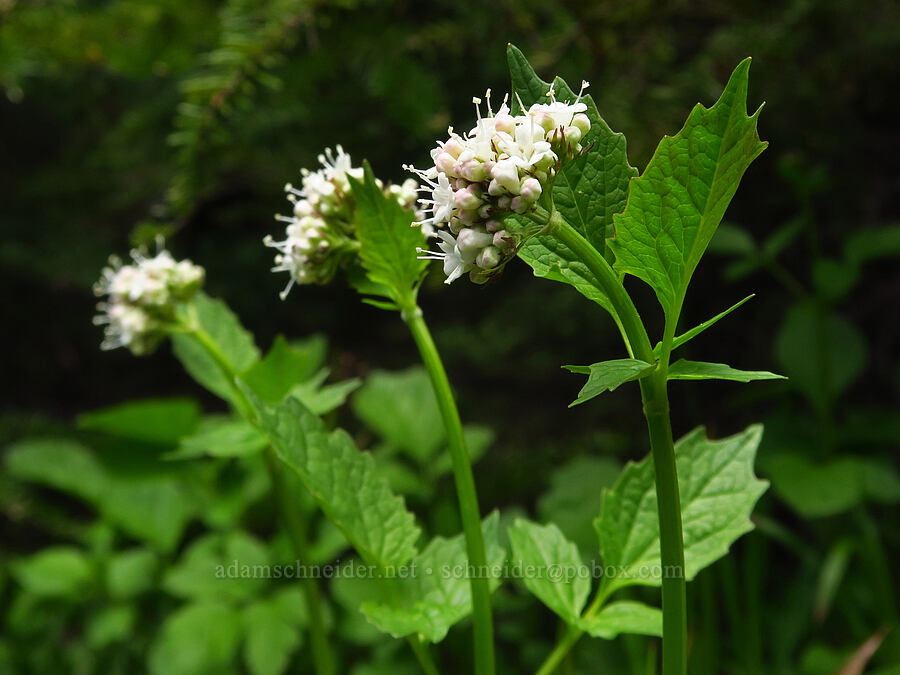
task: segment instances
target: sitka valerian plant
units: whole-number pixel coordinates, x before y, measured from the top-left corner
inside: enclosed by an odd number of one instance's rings
[[[357,406],[378,430],[402,421],[401,400],[423,411],[433,403],[442,424],[463,532],[452,538],[428,537],[396,487],[382,453],[361,451],[351,435],[321,416],[339,407],[360,382],[353,380],[325,385],[327,373],[311,374],[303,346],[279,337],[265,356],[226,305],[201,293],[204,270],[161,249],[154,258],[136,251],[133,264],[108,268],[97,286],[106,347],[126,347],[138,356],[151,353],[167,336],[189,375],[228,404],[232,413],[183,439],[175,458],[259,456],[265,463],[272,499],[299,563],[312,565],[323,545],[311,538],[311,519],[322,516],[373,573],[351,603],[378,631],[405,640],[425,674],[441,672],[432,652],[454,626],[471,615],[473,673],[491,675],[497,671],[491,594],[512,576],[562,621],[559,639],[536,672],[553,674],[583,635],[610,641],[623,633],[662,638],[662,675],[687,674],[686,581],[727,553],[733,541],[751,529],[750,513],[768,484],[754,476],[753,465],[763,429],[758,425],[716,440],[699,427],[675,442],[668,400],[669,381],[716,379],[742,382],[780,378],[773,373],[672,357],[674,351],[745,303],[748,297],[690,330],[678,330],[691,279],[748,166],[765,148],[755,129],[760,110],[747,115],[749,58],[737,65],[718,101],[709,108],[697,104],[679,133],[663,138],[642,174],[629,164],[624,137],[607,126],[584,81],[576,91],[560,78],[543,82],[517,48],[508,46],[512,90],[495,109],[490,90],[475,101],[475,125],[438,142],[426,167],[403,166],[416,176],[396,186],[379,180],[366,161],[356,166],[341,146],[323,151],[317,170],[302,169],[300,186],[286,185],[292,213],[276,217],[286,224],[284,233],[264,239],[276,251],[273,271],[288,274],[282,300],[303,302],[292,286],[331,283],[341,274],[369,305],[398,313],[408,328],[428,377],[413,374],[415,394],[406,398],[377,376],[367,387],[398,398],[388,420],[372,412],[373,394],[361,394]],[[632,381],[639,385],[649,437],[650,456],[625,467],[615,484],[598,496],[599,511],[590,514],[599,558],[591,567],[557,523],[481,514],[472,465],[472,431],[462,425],[451,385],[418,300],[430,259],[439,261],[447,284],[467,275],[475,284],[497,279],[516,256],[532,266],[535,276],[567,284],[608,312],[623,340],[624,352],[593,364],[562,366],[586,380],[571,405],[581,405]],[[310,660],[319,675],[342,672],[342,656],[332,628],[329,590],[316,577],[299,579],[309,633]],[[624,282],[631,275],[651,286],[662,309],[663,333],[653,340]],[[442,442],[418,440],[407,448],[424,459]],[[634,595],[634,587],[661,587],[661,607],[648,595]]]

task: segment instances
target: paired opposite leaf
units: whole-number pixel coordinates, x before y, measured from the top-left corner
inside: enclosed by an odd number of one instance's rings
[[[740,307],[755,296],[755,294],[751,294],[722,312],[702,323],[687,331],[683,334],[675,337],[672,342],[671,351],[683,345]],[[653,352],[655,356],[659,357],[662,344],[658,342],[655,346]]]
[[[577,546],[566,538],[556,525],[550,524],[544,526],[518,518],[508,532],[512,550],[512,563],[521,567],[523,583],[543,603],[569,624],[573,625],[577,623],[591,589],[590,571],[583,563]]]
[[[396,638],[417,634],[434,643],[444,640],[449,628],[471,612],[471,584],[465,573],[468,561],[464,538],[462,534],[450,539],[435,537],[409,566],[411,575],[400,583],[401,606],[370,603],[364,603],[361,609],[372,624]],[[482,527],[485,540],[488,566],[500,566],[504,561],[506,552],[499,542],[499,515],[495,512],[484,520]],[[499,585],[499,581],[492,581],[492,587]]]
[[[745,371],[735,369],[725,364],[706,362],[697,362],[681,359],[670,366],[668,373],[668,380],[700,380],[715,379],[748,382],[758,380],[787,379],[783,376],[766,371]]]
[[[756,502],[769,484],[753,475],[753,463],[762,434],[761,425],[753,425],[736,435],[717,441],[708,440],[702,426],[676,442],[675,451],[681,497],[685,560],[685,571],[661,569],[658,518],[653,465],[650,457],[627,466],[613,489],[605,492],[601,514],[595,521],[604,567],[617,569],[615,577],[606,577],[603,582],[613,589],[631,585],[660,586],[661,576],[683,574],[689,581],[702,569],[727,553],[729,547],[739,537],[752,529],[750,515]]]
[[[427,265],[427,261],[418,259],[417,247],[425,247],[425,239],[421,228],[411,226],[415,216],[412,211],[404,209],[395,199],[385,195],[376,182],[370,166],[366,161],[364,165],[364,177],[362,182],[348,176],[358,206],[356,226],[360,249],[360,257],[369,279],[375,286],[363,290],[382,295],[399,305],[403,305],[419,282]]]
[[[587,366],[562,366],[573,373],[590,375],[588,381],[580,391],[577,399],[571,403],[570,407],[583,403],[607,391],[612,391],[622,384],[639,379],[653,371],[657,366],[637,359],[619,359],[597,363]]]
[[[393,494],[386,481],[377,470],[372,456],[358,450],[350,436],[341,429],[329,432],[321,421],[293,397],[281,404],[267,405],[245,388],[258,414],[261,426],[281,459],[295,471],[328,517],[354,546],[365,562],[382,566],[401,566],[416,554],[416,542],[420,533],[413,515],[406,509],[402,498]]]
[[[745,170],[767,145],[758,138],[756,126],[761,107],[749,118],[746,113],[746,104],[750,58],[737,66],[717,103],[708,109],[699,104],[693,109],[683,129],[676,135],[662,140],[642,175],[631,182],[625,211],[615,216],[615,238],[609,242],[616,257],[616,270],[639,277],[653,288],[669,320],[677,320],[690,278],[719,224]]]
[[[569,163],[556,179],[553,190],[554,205],[567,222],[582,234],[602,253],[607,253],[606,239],[612,234],[613,215],[624,210],[629,180],[638,173],[628,162],[624,135],[612,131],[601,117],[592,98],[586,95],[581,99],[587,106],[586,114],[591,119],[591,129],[581,144],[590,150],[585,155]],[[535,276],[571,284],[584,295],[610,311],[612,307],[595,278],[570,250],[552,236],[538,236],[528,241],[518,255],[533,268]],[[507,58],[511,76],[514,111],[518,108],[517,94],[525,106],[548,101],[549,84],[538,77],[520,50],[510,44],[507,49]],[[563,79],[556,77],[553,84],[557,100],[574,103],[576,95]]]

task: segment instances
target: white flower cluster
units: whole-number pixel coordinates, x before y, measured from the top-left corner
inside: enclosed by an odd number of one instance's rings
[[[285,187],[288,199],[293,205],[292,216],[276,215],[276,220],[287,223],[285,240],[276,241],[269,235],[264,240],[264,244],[277,250],[273,272],[288,271],[291,278],[281,295],[283,300],[295,284],[328,283],[339,268],[355,256],[359,244],[354,239],[354,203],[349,178],[363,179],[364,168],[352,166],[351,158],[339,144],[334,153],[329,147],[317,158],[323,167],[313,172],[302,168],[301,188],[297,189],[289,183]],[[405,209],[415,209],[418,185],[414,179],[409,179],[398,185],[390,185],[385,192],[394,197]],[[383,183],[376,181],[381,188]]]
[[[94,318],[94,324],[105,325],[102,349],[126,347],[136,355],[149,354],[164,339],[174,319],[176,303],[188,300],[202,287],[205,275],[204,269],[188,260],[177,261],[164,248],[151,258],[136,250],[131,252],[133,264],[124,265],[116,256],[110,257],[110,266],[103,269],[101,278],[94,287],[95,296],[108,296],[107,300],[98,304],[99,315]]]
[[[526,215],[533,210],[543,191],[550,186],[563,161],[582,152],[581,141],[591,128],[591,122],[585,113],[586,105],[580,100],[589,83],[585,82],[574,104],[557,101],[552,86],[548,93],[549,103],[534,104],[526,110],[519,100],[521,115],[511,116],[506,97],[496,114],[490,106],[490,90],[486,93],[488,117],[481,117],[481,98],[474,98],[478,120],[475,127],[466,134],[460,135],[449,129],[449,140],[440,143],[430,152],[435,165],[423,170],[408,166],[425,183],[421,189],[429,196],[419,200],[430,216],[421,220],[422,225],[437,228],[439,252],[423,251],[423,258],[442,261],[448,284],[467,272],[473,282],[483,283],[513,257],[522,243],[520,235],[504,227],[503,218],[512,213]]]

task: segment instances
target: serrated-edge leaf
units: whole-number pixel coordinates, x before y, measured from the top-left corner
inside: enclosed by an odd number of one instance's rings
[[[363,181],[348,177],[357,205],[356,230],[360,246],[360,259],[371,282],[385,286],[390,293],[389,300],[400,305],[406,304],[426,269],[428,262],[418,258],[417,248],[425,246],[425,239],[421,229],[412,225],[414,218],[413,212],[402,207],[394,198],[385,195],[375,182],[375,177],[369,164],[365,161]]]
[[[681,131],[673,137],[663,138],[642,175],[631,181],[626,208],[615,217],[615,238],[609,242],[616,257],[615,269],[639,277],[653,288],[669,320],[677,320],[690,278],[721,220],[746,168],[767,146],[759,140],[756,127],[761,107],[751,116],[747,116],[746,105],[750,61],[748,57],[736,67],[718,101],[709,109],[697,103]]]
[[[384,567],[405,565],[416,553],[420,530],[412,513],[406,510],[404,499],[392,493],[386,480],[378,470],[371,455],[358,449],[349,435],[341,429],[329,432],[320,419],[293,397],[280,404],[265,404],[244,387],[259,416],[260,424],[281,460],[294,470],[328,517],[341,531],[367,563]]]
[[[685,556],[685,578],[690,581],[700,570],[726,554],[731,543],[753,528],[750,518],[754,505],[768,486],[768,482],[757,478],[753,471],[753,464],[763,431],[762,425],[752,425],[742,432],[720,440],[709,440],[703,427],[696,428],[674,444],[681,497]],[[655,475],[650,456],[640,462],[627,464],[614,488],[604,491],[602,514],[595,520],[604,566],[616,569],[616,575],[604,577],[604,582],[611,590],[631,585],[659,586],[663,575],[681,573],[677,570],[661,569]]]
[[[571,372],[579,374],[589,374],[589,380],[582,388],[576,400],[569,404],[570,408],[585,402],[607,391],[612,391],[624,383],[640,379],[655,370],[656,364],[652,364],[636,359],[625,358],[596,363],[586,367],[582,366],[562,366]]]
[[[555,181],[552,194],[555,207],[568,223],[581,233],[605,256],[607,249],[606,239],[613,233],[613,215],[625,209],[629,181],[637,174],[637,170],[628,163],[625,136],[612,131],[602,118],[592,97],[588,95],[580,99],[587,107],[586,113],[591,121],[591,129],[581,143],[591,149],[583,156],[567,163]],[[528,241],[519,252],[519,257],[532,267],[535,276],[568,283],[584,295],[614,314],[611,304],[593,275],[566,246],[552,236],[537,236]],[[519,111],[519,98],[525,106],[544,101],[551,85],[539,78],[521,51],[508,44],[507,57],[511,78],[514,114]],[[553,84],[558,101],[574,101],[576,95],[563,79],[556,77]]]
[[[373,625],[396,638],[416,633],[433,644],[442,641],[451,627],[471,613],[471,582],[463,573],[468,562],[464,536],[460,534],[453,538],[435,537],[409,566],[414,575],[404,581],[401,591],[404,597],[403,607],[369,602],[362,604],[361,610]],[[500,567],[505,560],[506,552],[499,540],[499,513],[493,512],[481,523],[486,546],[488,567]],[[493,591],[499,584],[499,580],[492,579],[490,584]]]
[[[576,624],[584,607],[591,588],[590,571],[583,563],[577,545],[567,539],[555,524],[540,525],[523,519],[517,519],[508,531],[512,552],[512,563],[522,566],[522,580],[528,590],[571,626]]]
[[[699,380],[716,379],[742,382],[746,383],[752,381],[761,380],[788,379],[784,376],[766,371],[747,371],[735,369],[726,364],[707,362],[698,362],[681,359],[671,365],[668,371],[668,380]]]

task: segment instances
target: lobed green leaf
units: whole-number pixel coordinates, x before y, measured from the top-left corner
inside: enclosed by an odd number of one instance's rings
[[[767,146],[759,140],[756,126],[761,107],[751,116],[747,117],[746,106],[750,61],[748,57],[737,66],[717,103],[708,109],[699,104],[692,110],[682,130],[673,137],[665,137],[660,143],[642,175],[630,183],[627,203],[623,212],[615,216],[615,237],[609,243],[616,257],[616,270],[639,277],[653,288],[669,321],[677,321],[690,278],[714,234],[747,167]]]

